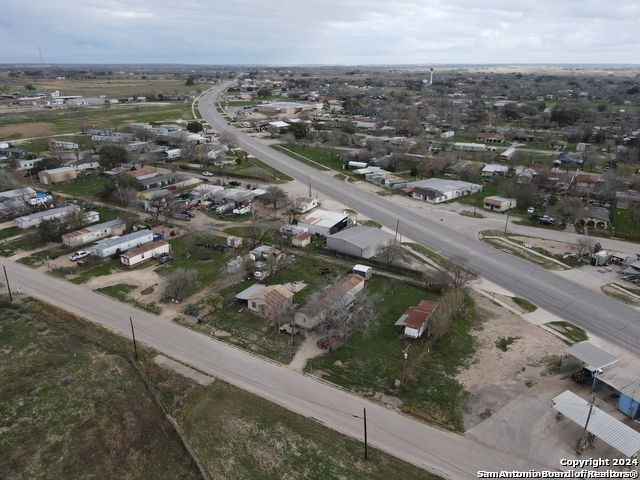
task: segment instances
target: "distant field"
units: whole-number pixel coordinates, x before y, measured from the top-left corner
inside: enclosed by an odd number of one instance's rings
[[[189,120],[193,118],[190,103],[178,102],[167,102],[157,103],[150,102],[135,105],[131,104],[117,104],[112,106],[107,110],[101,107],[81,107],[77,109],[63,108],[56,110],[42,110],[21,112],[2,115],[0,109],[0,138],[7,140],[24,139],[73,132],[77,132],[89,127],[114,127],[134,122],[174,121],[178,119]]]

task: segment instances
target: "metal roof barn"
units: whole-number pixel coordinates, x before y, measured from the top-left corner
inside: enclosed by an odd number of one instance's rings
[[[358,226],[346,229],[327,237],[327,248],[332,250],[362,258],[369,258],[375,255],[379,248],[389,243],[394,239],[393,235],[376,228],[363,226]]]
[[[589,420],[588,431],[626,456],[630,457],[640,450],[640,433],[634,430],[623,423],[594,406]],[[575,422],[582,428],[584,428],[589,412],[590,406],[588,402],[571,392],[567,390],[553,399],[555,409],[568,418]]]

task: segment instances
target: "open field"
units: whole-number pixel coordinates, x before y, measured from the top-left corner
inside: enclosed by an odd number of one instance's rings
[[[130,344],[123,339],[91,326],[62,311],[28,299],[10,306],[4,297],[0,310],[3,319],[0,336],[3,343],[0,358],[0,423],[0,477],[16,479],[53,478],[198,478],[197,468],[129,361]]]

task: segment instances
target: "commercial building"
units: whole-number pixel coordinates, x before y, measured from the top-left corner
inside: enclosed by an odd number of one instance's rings
[[[329,250],[333,250],[356,257],[369,258],[377,254],[381,248],[393,241],[393,235],[377,228],[362,226],[356,226],[341,231],[327,237],[326,245]]]
[[[317,210],[309,215],[303,220],[298,223],[299,228],[300,227],[306,228],[311,235],[317,235],[328,236],[341,230],[347,226],[348,222],[348,215],[344,213],[326,211],[324,210]]]

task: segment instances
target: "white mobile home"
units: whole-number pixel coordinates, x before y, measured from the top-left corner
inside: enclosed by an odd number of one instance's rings
[[[180,158],[181,154],[181,150],[179,149],[171,149],[164,152],[163,152],[165,159],[176,159]]]
[[[62,207],[44,211],[33,214],[15,218],[16,228],[25,229],[38,226],[42,221],[63,218],[67,216],[81,211],[80,207],[76,205],[71,205]]]
[[[126,227],[125,221],[121,219],[117,219],[105,223],[89,226],[80,230],[62,235],[62,241],[64,245],[73,247],[96,241],[113,236],[122,235]]]
[[[102,258],[110,257],[118,252],[123,253],[151,242],[153,241],[153,234],[151,230],[142,230],[118,237],[114,237],[103,240],[94,244],[92,252],[95,256]]]
[[[134,249],[122,254],[120,257],[120,261],[123,266],[129,267],[133,267],[140,264],[168,253],[171,251],[170,244],[164,240],[159,240]]]

